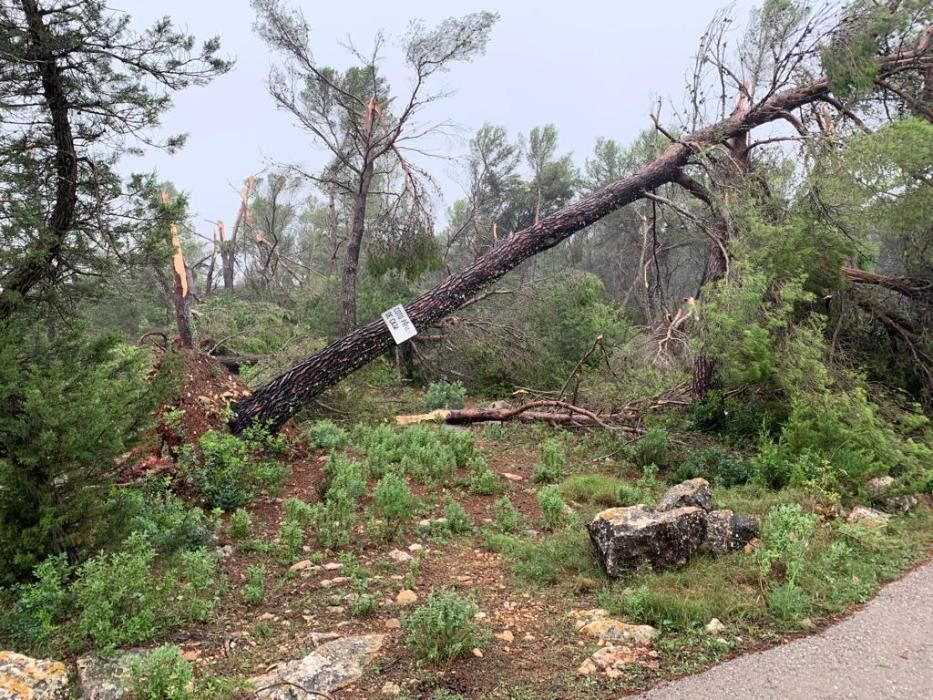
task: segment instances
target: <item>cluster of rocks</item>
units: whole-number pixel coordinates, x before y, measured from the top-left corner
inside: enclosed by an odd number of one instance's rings
[[[685,565],[698,550],[717,556],[742,548],[758,535],[759,525],[755,517],[738,515],[729,510],[713,510],[709,482],[698,477],[681,483],[667,490],[656,509],[643,504],[602,511],[586,526],[606,573],[614,577],[630,574],[645,566],[656,568],[671,568]]]
[[[892,476],[874,477],[866,483],[866,489],[873,505],[875,505],[885,513],[900,515],[906,514],[919,504],[919,498],[914,495],[891,495],[895,485],[895,480]]]
[[[605,610],[601,609],[574,611],[571,615],[576,621],[576,630],[583,638],[597,639],[600,647],[579,666],[577,672],[583,675],[603,675],[610,679],[620,678],[625,667],[636,664],[651,668],[658,666],[658,654],[652,647],[659,633],[654,627],[647,625],[634,625],[610,618]]]

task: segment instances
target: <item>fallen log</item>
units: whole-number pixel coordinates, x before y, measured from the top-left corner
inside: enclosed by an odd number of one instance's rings
[[[584,428],[589,427],[598,427],[612,431],[625,431],[636,434],[643,432],[641,428],[630,425],[621,424],[621,420],[631,422],[635,414],[628,411],[606,415],[600,415],[588,410],[560,401],[542,400],[527,403],[515,408],[503,408],[439,409],[425,414],[396,416],[397,425],[409,425],[428,422],[440,422],[452,425],[463,425],[486,422],[503,422],[514,420],[526,423],[540,421],[558,426]],[[543,408],[552,408],[557,410],[547,411],[533,410]]]
[[[824,75],[802,86],[775,92],[762,101],[714,125],[698,130],[671,144],[658,158],[627,177],[611,184],[524,229],[511,234],[478,259],[404,308],[417,329],[424,329],[470,300],[482,289],[534,255],[551,248],[609,214],[643,197],[648,193],[677,179],[693,155],[713,145],[723,144],[761,125],[779,120],[803,106],[831,98],[829,80]],[[276,430],[299,410],[331,386],[393,347],[394,341],[385,323],[378,319],[336,341],[259,388],[248,398],[235,405],[229,428],[237,435],[253,422],[261,422]],[[878,62],[878,78],[925,67],[933,31],[930,27],[916,48],[884,56]]]

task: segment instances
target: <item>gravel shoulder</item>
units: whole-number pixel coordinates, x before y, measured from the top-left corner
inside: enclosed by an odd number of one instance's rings
[[[753,698],[757,699],[806,700],[933,698],[933,562],[928,562],[901,579],[887,586],[862,610],[819,634],[801,638],[781,646],[732,660],[702,673],[660,686],[638,697],[650,700]]]

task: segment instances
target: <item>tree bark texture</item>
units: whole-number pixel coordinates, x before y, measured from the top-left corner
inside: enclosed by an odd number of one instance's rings
[[[12,270],[2,281],[3,289],[0,293],[0,318],[8,318],[32,289],[53,275],[52,269],[73,226],[77,201],[78,164],[70,121],[68,100],[61,71],[55,57],[43,19],[43,14],[35,0],[20,0],[29,28],[29,40],[36,69],[40,72],[44,99],[50,113],[55,154],[56,193],[55,202],[44,233],[38,236],[37,250],[27,258],[21,266]]]
[[[359,189],[354,196],[350,234],[343,267],[340,302],[340,317],[338,330],[341,335],[349,335],[357,327],[357,286],[358,270],[364,232],[368,194],[372,183],[374,165],[367,162],[360,177]]]
[[[483,287],[501,277],[527,259],[554,246],[612,212],[643,197],[645,193],[675,180],[694,153],[708,146],[742,136],[755,127],[782,118],[783,114],[829,95],[828,79],[821,77],[806,85],[777,92],[762,102],[717,124],[701,129],[670,145],[661,156],[628,177],[610,184],[587,197],[563,208],[534,225],[513,233],[471,264],[406,306],[407,312],[416,327],[423,329],[459,307]],[[276,429],[315,397],[393,346],[393,340],[384,322],[377,319],[340,339],[259,388],[248,398],[236,404],[230,426],[236,434],[256,420]],[[919,49],[883,58],[878,71],[883,75],[916,67]]]

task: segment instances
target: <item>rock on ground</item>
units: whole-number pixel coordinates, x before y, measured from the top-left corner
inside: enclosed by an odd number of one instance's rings
[[[572,612],[571,616],[577,620],[576,629],[579,634],[595,638],[602,641],[621,642],[632,644],[649,646],[659,634],[658,630],[649,625],[635,625],[608,617],[608,613],[603,608]]]
[[[896,481],[892,476],[883,476],[870,479],[866,484],[866,489],[869,495],[872,500],[878,500],[887,494],[891,489]]]
[[[113,658],[91,657],[84,657],[77,659],[76,663],[79,689],[84,700],[119,700],[128,695],[129,689],[126,676],[131,662],[144,658],[149,652],[143,649],[133,649]]]
[[[251,684],[256,690],[256,697],[265,700],[302,700],[315,693],[331,693],[356,681],[361,677],[366,666],[372,661],[384,643],[385,635],[373,634],[340,639],[323,645],[303,659],[290,661],[266,675],[251,679]]]
[[[596,548],[600,561],[608,575],[616,577],[632,573],[645,564],[655,568],[667,568],[685,565],[706,537],[706,511],[697,507],[685,507],[661,512],[655,511],[643,504],[624,508],[613,508],[600,512],[587,526],[590,537]]]
[[[68,673],[63,663],[49,660],[38,660],[10,651],[0,651],[0,700],[64,700],[69,697],[68,690]]]
[[[712,510],[712,499],[709,482],[702,478],[695,478],[680,483],[668,489],[662,497],[656,510],[661,511],[667,511],[685,507],[697,507],[707,511]]]
[[[699,549],[714,556],[720,556],[742,548],[757,536],[759,528],[758,520],[754,517],[737,515],[729,509],[711,511],[706,515],[707,525],[706,537]]]
[[[852,510],[847,518],[848,523],[857,523],[869,528],[883,527],[887,525],[890,518],[890,516],[875,509],[862,506],[857,506]]]

